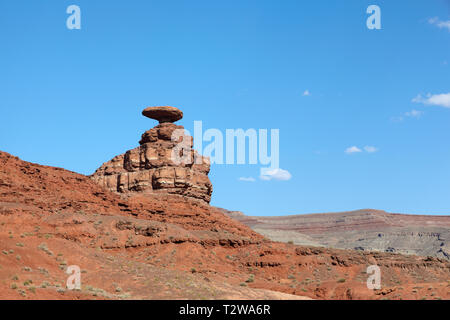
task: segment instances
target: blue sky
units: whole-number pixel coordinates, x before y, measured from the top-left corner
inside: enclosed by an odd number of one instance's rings
[[[291,180],[259,180],[260,165],[212,165],[210,176],[214,187],[212,204],[252,215],[278,215],[374,208],[395,212],[426,214],[450,214],[450,108],[447,104],[450,90],[450,2],[445,0],[411,1],[339,1],[335,0],[321,1],[85,1],[21,1],[3,0],[0,5],[0,105],[2,117],[0,129],[0,149],[32,162],[59,167],[89,175],[100,165],[114,156],[137,146],[142,133],[156,124],[140,115],[144,107],[154,105],[172,105],[184,110],[185,117],[179,122],[192,132],[194,120],[202,120],[204,128],[280,129],[280,167],[291,174]],[[366,9],[371,3],[381,7],[382,30],[368,30]],[[81,30],[68,30],[66,8],[73,3],[81,8]],[[239,181],[241,177],[253,177],[255,181]]]

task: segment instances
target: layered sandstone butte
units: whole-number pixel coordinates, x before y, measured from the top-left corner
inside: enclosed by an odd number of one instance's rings
[[[140,146],[115,157],[98,168],[91,178],[108,190],[126,195],[153,193],[161,193],[176,194],[191,198],[199,199],[209,203],[211,198],[212,190],[212,185],[208,177],[210,167],[209,158],[200,156],[193,148],[193,138],[183,134],[184,127],[173,123],[182,118],[183,114],[179,109],[172,107],[150,107],[143,110],[143,115],[159,121],[158,125],[144,133],[140,142]],[[178,138],[173,140],[172,134]]]

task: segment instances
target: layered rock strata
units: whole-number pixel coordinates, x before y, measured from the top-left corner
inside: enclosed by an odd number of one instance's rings
[[[210,202],[212,191],[212,185],[208,177],[210,167],[209,158],[200,156],[193,148],[193,138],[184,134],[184,127],[173,123],[173,121],[179,120],[183,115],[181,111],[173,107],[151,107],[143,110],[143,115],[159,121],[158,125],[144,133],[140,141],[140,146],[115,157],[98,168],[91,177],[95,181],[110,191],[127,195],[151,193],[162,193],[175,194]]]

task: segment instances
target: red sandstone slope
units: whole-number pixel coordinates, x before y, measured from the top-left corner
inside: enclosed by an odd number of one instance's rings
[[[105,190],[86,176],[62,169],[34,164],[23,161],[4,152],[0,152],[0,210],[8,214],[25,212],[45,215],[58,213],[62,212],[130,216],[158,221],[180,224],[186,229],[220,229],[252,239],[258,239],[263,238],[247,227],[225,216],[217,209],[211,210],[210,206],[201,201],[197,201],[180,196],[159,194],[137,197],[130,199],[123,199],[119,196]]]
[[[288,298],[307,296],[320,299],[401,298],[449,298],[450,264],[440,259],[411,257],[391,254],[310,248],[271,242],[201,201],[197,201],[176,195],[149,195],[124,199],[103,189],[87,177],[61,169],[31,164],[0,151],[0,298],[36,299],[43,298],[68,299],[167,299]],[[64,272],[68,265],[79,265],[82,271],[82,287],[80,291],[69,291],[64,289],[67,276]],[[382,290],[374,291],[367,289],[365,269],[370,264],[378,264],[382,271]]]

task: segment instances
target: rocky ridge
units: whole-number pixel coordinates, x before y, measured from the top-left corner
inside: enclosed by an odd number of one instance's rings
[[[450,297],[450,262],[440,258],[408,256],[396,254],[308,247],[271,241],[225,213],[240,219],[245,217],[241,212],[230,212],[209,205],[212,188],[208,178],[209,163],[192,150],[192,138],[182,134],[173,139],[175,130],[183,128],[172,123],[183,115],[178,109],[169,107],[152,107],[145,110],[145,115],[160,122],[157,126],[143,134],[139,147],[116,157],[99,168],[93,176],[89,177],[65,170],[26,162],[0,151],[0,299],[308,299],[438,299]],[[82,286],[78,291],[66,290],[67,268],[72,265],[80,266]],[[378,290],[367,289],[367,266],[376,264],[381,268],[382,288]],[[201,163],[173,162],[173,151],[182,157],[187,155],[191,160],[201,159]],[[320,234],[327,225],[312,223],[308,228]],[[184,142],[182,149],[176,149],[179,142]]]
[[[61,169],[29,163],[0,151],[0,299],[254,299],[303,299],[307,297],[317,299],[449,299],[449,286],[450,262],[436,258],[426,258],[387,253],[380,253],[307,247],[270,241],[201,200],[174,194],[162,193],[137,194],[132,197],[123,197],[119,194],[110,192],[85,176]],[[366,288],[366,267],[373,264],[379,265],[382,272],[382,289],[373,291]],[[80,291],[69,291],[65,287],[67,277],[66,270],[69,265],[79,265],[82,273],[82,286]]]
[[[414,215],[389,213],[381,210],[365,209],[349,212],[293,215],[274,217],[267,217],[247,216],[241,213],[238,214],[224,210],[225,214],[249,226],[255,231],[275,241],[292,242],[296,244],[345,249],[351,249],[363,251],[377,251],[430,256],[450,260],[450,216]]]

